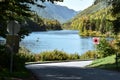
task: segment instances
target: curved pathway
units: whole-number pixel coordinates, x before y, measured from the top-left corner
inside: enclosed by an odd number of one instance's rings
[[[93,61],[75,61],[73,62],[68,62],[54,63],[38,64],[32,64],[26,65],[26,68],[30,69],[37,78],[39,80],[120,80],[120,73],[116,72],[103,70],[91,68],[85,68],[85,66],[90,64]]]

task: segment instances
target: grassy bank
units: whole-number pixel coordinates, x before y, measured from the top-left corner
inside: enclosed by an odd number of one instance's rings
[[[89,67],[99,68],[104,69],[113,70],[117,70],[116,67],[115,59],[115,55],[111,55],[113,56],[109,56],[104,58],[98,59],[94,61],[93,62],[90,66],[89,64]],[[118,68],[120,68],[120,59],[119,61]]]

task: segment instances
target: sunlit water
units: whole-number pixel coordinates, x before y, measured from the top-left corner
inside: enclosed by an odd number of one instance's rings
[[[55,49],[64,51],[71,54],[72,53],[77,53],[82,54],[89,50],[93,50],[94,49],[94,45],[91,37],[89,37],[85,38],[78,35],[78,31],[74,30],[62,30],[60,31],[54,31],[38,32],[34,32],[30,34],[31,35],[25,37],[20,44],[28,49],[32,52],[35,53],[39,53],[44,51],[48,51],[55,50]]]

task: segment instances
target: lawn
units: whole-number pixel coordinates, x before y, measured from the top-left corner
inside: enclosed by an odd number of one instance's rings
[[[113,56],[104,57],[106,58],[97,59],[94,61],[93,62],[90,66],[89,64],[89,67],[99,68],[113,70],[118,70],[116,66],[116,65],[115,61],[116,63],[115,58],[116,58],[115,55],[111,55]],[[120,68],[120,60],[119,58],[118,68]]]

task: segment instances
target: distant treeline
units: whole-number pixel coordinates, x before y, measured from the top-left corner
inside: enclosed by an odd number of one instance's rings
[[[25,18],[25,21],[21,23],[22,27],[23,27],[29,30],[30,31],[41,31],[54,30],[61,30],[62,28],[61,29],[61,24],[58,22],[60,21],[48,19],[44,19],[35,14],[34,15],[32,18]]]

